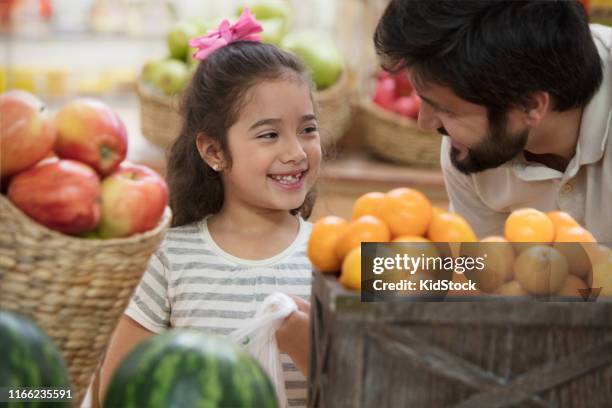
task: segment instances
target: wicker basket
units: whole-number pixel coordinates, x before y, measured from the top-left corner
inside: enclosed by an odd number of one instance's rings
[[[179,134],[182,119],[179,113],[179,97],[168,97],[157,94],[140,80],[137,85],[137,91],[140,101],[140,108],[141,130],[144,137],[154,144],[166,149]],[[348,129],[351,117],[350,90],[348,75],[344,72],[337,82],[327,89],[313,93],[319,110],[322,144],[327,145],[337,142]]]
[[[0,309],[14,310],[31,316],[54,341],[62,353],[69,369],[75,405],[79,405],[117,322],[148,263],[150,257],[163,239],[171,217],[171,211],[167,208],[159,225],[153,230],[123,239],[93,240],[71,237],[48,229],[27,217],[4,196],[0,195]]]
[[[319,112],[319,120],[321,131],[321,141],[324,146],[328,146],[337,142],[346,132],[349,128],[352,114],[350,99],[350,84],[348,75],[345,70],[338,81],[330,87],[324,90],[315,92],[314,96]]]
[[[152,143],[166,150],[179,134],[182,120],[179,111],[180,96],[171,97],[160,95],[156,93],[141,81],[138,81],[136,89],[140,102],[140,116],[141,130],[144,137]]]
[[[435,133],[425,132],[418,128],[416,121],[385,110],[369,100],[363,100],[359,105],[359,113],[364,145],[373,153],[383,159],[415,167],[440,168],[440,154],[441,136]]]

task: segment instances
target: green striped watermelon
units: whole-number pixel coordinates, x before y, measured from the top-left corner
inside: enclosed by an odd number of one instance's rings
[[[165,408],[177,407],[204,408],[228,407],[235,408],[270,408],[278,406],[274,388],[266,374],[255,359],[226,340],[206,335],[200,332],[184,329],[175,329],[155,336],[136,347],[126,358],[115,372],[105,397],[104,407]]]
[[[14,313],[0,310],[0,386],[8,389],[23,388],[41,389],[46,388],[69,390],[70,386],[68,373],[63,358],[50,338],[36,325],[27,317]],[[8,404],[9,407],[39,407],[48,406],[50,402],[41,400],[24,402],[15,400]],[[53,406],[62,407],[70,407],[68,399],[61,402],[53,402]]]

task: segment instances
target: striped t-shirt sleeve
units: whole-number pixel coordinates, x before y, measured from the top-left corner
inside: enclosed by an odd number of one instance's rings
[[[170,304],[168,292],[168,270],[164,262],[165,256],[159,249],[151,258],[150,262],[127,307],[125,314],[133,319],[147,329],[155,333],[159,333],[167,329],[170,324]]]

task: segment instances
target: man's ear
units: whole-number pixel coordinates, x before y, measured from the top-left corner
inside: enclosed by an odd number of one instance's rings
[[[217,140],[203,133],[199,133],[197,136],[196,141],[197,148],[202,159],[212,168],[216,171],[220,171],[224,166],[225,162],[223,152]]]
[[[530,95],[528,103],[525,106],[525,114],[526,112],[525,120],[527,125],[531,127],[535,126],[541,123],[545,116],[550,112],[551,108],[551,100],[549,92],[539,91],[540,92],[535,92]]]

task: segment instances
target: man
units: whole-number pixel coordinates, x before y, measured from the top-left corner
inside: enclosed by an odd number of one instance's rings
[[[562,210],[569,213],[601,242],[612,242],[612,28],[588,24],[587,17],[580,3],[572,1],[430,1],[396,0],[391,2],[378,24],[374,38],[375,46],[385,68],[395,70],[407,68],[415,88],[422,99],[419,127],[442,133],[441,163],[452,209],[465,217],[479,237],[502,233],[505,220],[511,211],[524,207],[533,207],[543,211]]]

